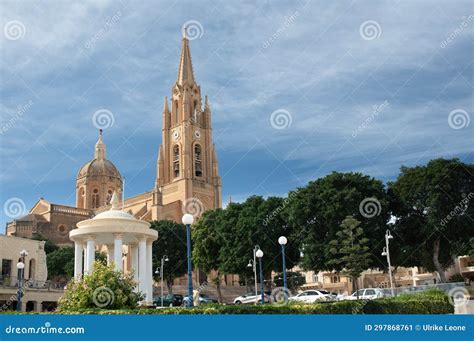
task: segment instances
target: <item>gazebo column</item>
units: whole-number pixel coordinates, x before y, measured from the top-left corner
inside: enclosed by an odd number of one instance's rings
[[[75,242],[75,246],[74,275],[75,279],[78,280],[81,278],[83,269],[83,247],[81,243],[76,241]]]
[[[92,273],[93,269],[93,264],[95,260],[95,241],[93,237],[89,237],[87,241],[87,273]]]
[[[134,273],[134,280],[137,284],[139,281],[139,277],[138,279],[139,273],[139,258],[138,260],[139,254],[138,245],[135,243],[131,244],[130,244],[131,264],[132,269]],[[138,292],[138,287],[136,289]]]
[[[83,273],[87,273],[87,268],[88,270],[87,263],[87,243],[83,243],[82,245],[83,253]]]
[[[147,266],[146,248],[147,250],[146,242],[146,238],[143,238],[139,240],[139,291],[144,294],[146,294],[147,272],[146,273]]]
[[[114,256],[115,268],[118,272],[123,270],[122,251],[122,234],[114,234]]]
[[[107,244],[107,265],[110,265],[114,260],[114,245],[112,244]]]
[[[147,247],[147,266],[146,270],[147,274],[146,300],[149,304],[153,302],[153,279],[152,275],[153,271],[152,256],[152,241],[148,239],[146,249]]]

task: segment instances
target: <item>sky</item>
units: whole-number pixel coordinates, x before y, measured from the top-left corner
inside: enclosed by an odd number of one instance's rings
[[[40,197],[54,203],[75,206],[75,178],[80,167],[92,158],[99,126],[103,127],[108,156],[126,179],[126,197],[152,189],[156,175],[157,152],[161,139],[161,118],[164,96],[169,96],[177,75],[183,25],[187,25],[195,76],[204,97],[207,93],[212,112],[213,136],[217,149],[223,186],[223,202],[244,200],[251,195],[283,195],[333,171],[364,173],[386,182],[397,178],[400,166],[424,165],[432,158],[458,158],[468,163],[474,162],[473,50],[474,10],[472,1],[275,1],[50,1],[1,1],[0,33],[0,202],[1,206],[0,233],[11,219],[29,210]]]

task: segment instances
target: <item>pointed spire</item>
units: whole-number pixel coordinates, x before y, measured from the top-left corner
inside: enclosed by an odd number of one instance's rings
[[[205,107],[204,107],[207,112],[208,110],[209,112],[210,108],[208,100],[208,96],[206,94],[205,99]]]
[[[164,101],[163,111],[164,113],[168,113],[169,111],[168,100],[167,96],[165,96]]]
[[[103,130],[101,129],[99,129],[99,137],[97,142],[95,146],[95,159],[105,159],[106,157],[106,146],[103,141],[102,136]]]
[[[112,195],[111,202],[111,210],[119,210],[119,200],[117,195],[115,191],[114,191]]]
[[[189,41],[186,36],[186,28],[184,28],[181,53],[180,62],[178,73],[177,84],[182,85],[187,81],[189,85],[194,83],[194,79],[192,63],[189,45]]]

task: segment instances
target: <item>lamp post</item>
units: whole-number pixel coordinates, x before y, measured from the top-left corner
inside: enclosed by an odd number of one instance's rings
[[[188,291],[189,303],[189,307],[193,307],[193,292],[192,275],[191,252],[191,235],[190,226],[194,221],[194,217],[190,214],[186,214],[182,216],[182,221],[185,226],[186,224],[187,246],[187,255],[188,277]]]
[[[258,297],[258,293],[257,276],[257,271],[256,256],[256,252],[261,249],[260,248],[259,245],[255,245],[253,251],[253,263],[252,263],[254,275],[255,289],[255,304],[259,303],[258,302],[257,297]]]
[[[22,304],[23,288],[23,282],[25,263],[25,259],[27,255],[28,257],[28,253],[25,249],[20,252],[20,259],[18,263],[17,262],[18,276],[19,276],[18,280],[17,301],[17,305],[16,309],[17,311],[21,311]]]
[[[259,260],[260,275],[261,287],[261,303],[264,304],[264,287],[263,272],[262,263],[263,251],[260,249],[258,249],[255,254],[256,256]]]
[[[389,244],[389,240],[394,238],[393,237],[391,234],[390,230],[387,229],[386,231],[385,238],[386,245],[383,249],[382,256],[386,256],[387,258],[388,267],[389,277],[390,283],[391,295],[394,296],[393,285],[392,274],[390,257]]]
[[[164,255],[161,259],[160,273],[161,281],[161,307],[163,307],[163,289],[164,271],[164,262],[168,262],[169,260],[168,256]]]
[[[285,250],[285,246],[287,243],[287,239],[285,236],[281,236],[280,238],[279,236],[278,242],[281,246],[282,252],[282,257],[283,277],[283,284],[285,297],[285,301],[286,303],[288,299],[287,295],[288,291],[287,286],[287,278],[286,267]]]

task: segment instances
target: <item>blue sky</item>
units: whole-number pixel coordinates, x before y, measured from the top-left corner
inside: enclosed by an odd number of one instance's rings
[[[471,1],[401,1],[379,1],[270,1],[244,2],[216,1],[85,1],[81,2],[53,1],[3,1],[1,5],[1,64],[0,203],[3,207],[10,198],[20,198],[28,210],[41,195],[51,202],[74,205],[75,177],[81,165],[91,159],[98,132],[91,119],[96,111],[107,108],[113,115],[114,123],[103,132],[109,157],[126,177],[126,196],[150,190],[154,184],[157,152],[161,139],[161,114],[164,96],[168,96],[177,75],[182,25],[190,20],[197,33],[190,42],[195,74],[203,95],[208,94],[213,116],[213,132],[220,162],[224,199],[243,200],[250,195],[285,195],[288,191],[333,171],[360,171],[385,181],[396,178],[400,165],[418,165],[438,157],[457,157],[473,163],[473,45],[474,9]],[[1,209],[0,233],[9,218]]]

